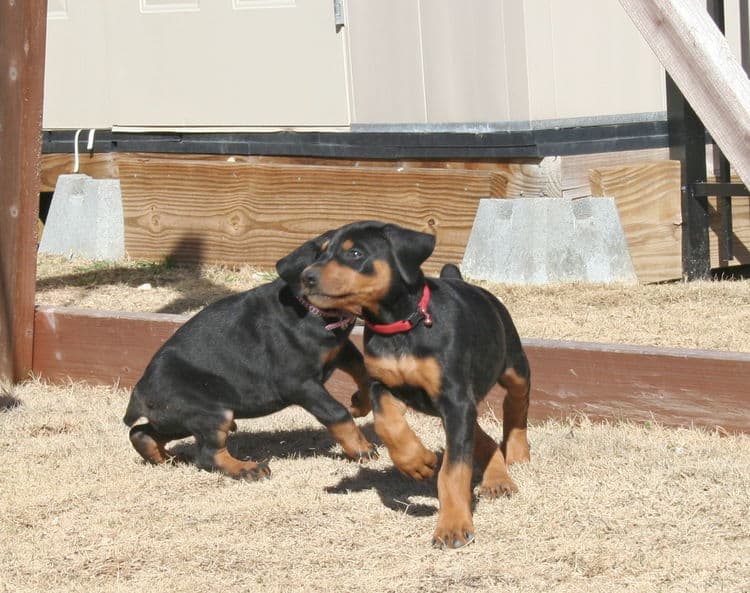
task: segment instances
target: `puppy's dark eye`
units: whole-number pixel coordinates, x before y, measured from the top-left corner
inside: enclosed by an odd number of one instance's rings
[[[364,257],[364,253],[359,249],[355,247],[351,247],[353,248],[348,249],[344,254],[346,258],[353,261],[362,259]]]

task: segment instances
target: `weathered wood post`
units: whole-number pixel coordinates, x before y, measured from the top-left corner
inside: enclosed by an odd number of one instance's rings
[[[17,381],[26,376],[32,367],[36,253],[36,224],[38,208],[46,28],[46,0],[1,0],[0,5],[0,382]]]

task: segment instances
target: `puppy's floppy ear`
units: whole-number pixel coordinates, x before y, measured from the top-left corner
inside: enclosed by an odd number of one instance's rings
[[[334,231],[330,230],[315,238],[306,242],[286,256],[277,261],[276,266],[277,274],[288,284],[292,286],[296,285],[303,270],[310,265],[317,259],[321,252],[323,244],[330,240],[333,235]]]
[[[408,229],[391,224],[386,224],[382,230],[391,247],[399,274],[407,284],[412,285],[416,283],[421,274],[420,266],[432,253],[435,247],[436,240],[433,235]]]

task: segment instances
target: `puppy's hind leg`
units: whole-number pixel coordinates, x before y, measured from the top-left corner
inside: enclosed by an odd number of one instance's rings
[[[517,364],[506,369],[501,376],[498,383],[506,389],[507,393],[503,402],[503,440],[501,446],[507,465],[530,461],[530,454],[527,436],[527,424],[530,389],[530,370],[524,356]]]
[[[497,443],[476,422],[474,432],[474,462],[483,473],[482,481],[479,488],[479,494],[484,497],[493,498],[503,495],[509,495],[518,491],[517,487],[508,473],[506,464],[501,450]]]
[[[130,431],[129,436],[131,443],[138,453],[148,462],[154,464],[159,464],[164,463],[174,458],[165,448],[166,444],[170,441],[182,438],[189,436],[190,433],[165,435],[159,432],[150,423],[146,423],[133,426]]]
[[[217,470],[226,475],[235,479],[256,480],[271,476],[271,471],[267,464],[246,460],[238,460],[230,454],[226,445],[228,434],[237,428],[231,411],[223,411],[201,418],[202,426],[194,432],[198,447],[197,463],[199,467],[208,471]]]

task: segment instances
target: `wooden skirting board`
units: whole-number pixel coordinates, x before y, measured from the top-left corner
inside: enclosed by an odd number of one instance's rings
[[[549,418],[565,418],[583,413],[595,419],[624,419],[641,422],[653,421],[670,425],[701,426],[729,431],[750,432],[750,398],[747,383],[750,372],[750,354],[526,339],[524,343],[532,368],[532,401],[530,416],[537,421]],[[179,315],[126,313],[49,307],[36,307],[33,367],[35,374],[51,382],[82,381],[98,384],[118,384],[127,388],[135,383],[155,351],[188,318]],[[331,394],[345,403],[355,388],[354,383],[344,374],[336,372],[328,384]],[[502,391],[499,387],[492,390],[484,402],[499,418],[502,414]],[[360,328],[355,328],[353,339],[360,348],[362,337]]]
[[[426,270],[434,274],[442,264],[461,262],[480,199],[534,196],[565,197],[614,196],[639,280],[647,283],[681,278],[682,274],[680,165],[667,160],[667,148],[513,161],[379,161],[286,157],[113,153],[81,155],[79,170],[96,178],[120,178],[123,199],[126,251],[130,257],[147,260],[200,261],[233,265],[249,263],[272,268],[276,261],[300,243],[326,230],[354,220],[381,219],[436,234],[439,245]],[[719,220],[715,198],[711,198],[711,264],[714,268],[750,263],[750,198],[733,199],[734,259],[729,261],[720,251]],[[47,154],[42,157],[42,190],[51,192],[59,175],[71,171],[72,154]]]
[[[682,278],[682,243],[681,174],[679,161],[662,160],[654,162],[603,167],[589,170],[591,195],[614,197],[637,275],[640,282],[654,282]],[[750,198],[745,197],[732,199],[733,239],[734,258],[730,260],[723,255],[720,213],[717,208],[717,199],[709,197],[710,220],[709,239],[711,268],[717,268],[750,263]]]
[[[355,220],[376,219],[393,222],[438,235],[438,247],[427,271],[436,272],[443,263],[460,263],[471,230],[479,199],[491,197],[540,196],[561,195],[559,158],[507,162],[341,161],[322,159],[111,153],[81,155],[79,171],[97,178],[120,178],[125,222],[125,247],[129,256],[140,259],[214,262],[232,265],[248,263],[269,268],[300,243],[326,230]],[[43,190],[51,192],[58,176],[71,170],[70,155],[44,154],[42,172]]]

